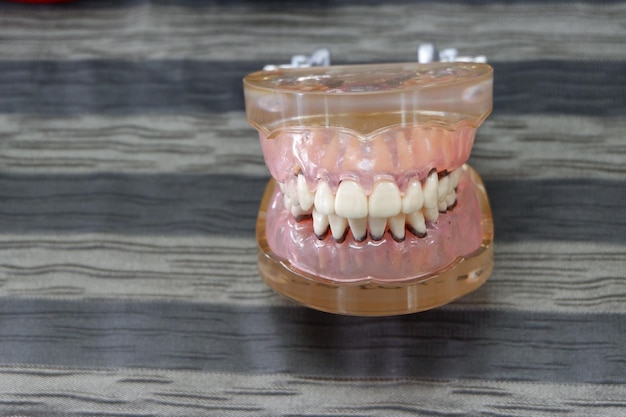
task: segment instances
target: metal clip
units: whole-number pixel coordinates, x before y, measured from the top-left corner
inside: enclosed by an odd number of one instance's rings
[[[291,63],[283,65],[266,65],[262,70],[270,71],[282,68],[305,68],[315,66],[330,66],[330,50],[326,48],[321,48],[314,51],[310,56],[302,55],[293,55],[291,58]]]

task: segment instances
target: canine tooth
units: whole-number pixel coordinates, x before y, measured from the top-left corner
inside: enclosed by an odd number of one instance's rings
[[[402,206],[402,202],[399,189],[395,183],[391,181],[381,181],[376,184],[369,198],[369,215],[373,217],[385,218],[394,216],[400,213]]]
[[[435,208],[426,208],[424,211],[424,215],[425,219],[430,221],[433,222],[437,221],[439,216],[439,212],[438,207],[433,207]]]
[[[446,200],[444,195],[444,199],[442,201],[438,201],[438,206],[437,208],[439,212],[444,213],[447,211],[447,205]]]
[[[393,237],[396,241],[400,241],[404,240],[405,236],[405,222],[406,214],[399,214],[399,215],[391,217],[388,219],[390,231]]]
[[[424,217],[422,213],[418,211],[407,215],[406,220],[409,226],[409,230],[414,234],[419,237],[424,237],[426,234],[426,228],[425,221]]]
[[[438,178],[437,173],[433,170],[427,178],[423,187],[424,203],[424,208],[436,208],[438,199],[437,193],[438,189]]]
[[[446,197],[448,193],[449,181],[449,176],[447,175],[439,179],[438,186],[438,201],[445,201]]]
[[[456,195],[454,191],[452,191],[447,195],[446,200],[447,207],[449,208],[454,205],[454,204],[456,201]]]
[[[382,239],[385,232],[387,220],[386,218],[369,217],[369,229],[371,238],[376,241]]]
[[[317,236],[321,238],[326,235],[329,227],[329,221],[328,216],[319,212],[313,207],[312,213],[314,232]]]
[[[327,215],[334,214],[334,210],[335,200],[331,189],[327,182],[321,180],[318,185],[314,200],[315,207],[319,212]]]
[[[347,219],[343,217],[339,216],[335,214],[329,214],[328,218],[332,235],[336,242],[340,242],[344,240],[346,233],[347,223]]]
[[[348,223],[355,240],[358,241],[364,241],[367,235],[367,218],[353,219],[355,218],[348,218]]]
[[[299,174],[297,180],[297,195],[299,203],[303,210],[308,210],[312,207],[314,202],[315,196],[308,188],[307,184],[306,179],[303,174]]]
[[[421,210],[424,200],[422,189],[420,182],[416,178],[409,183],[405,195],[402,200],[402,212],[406,214],[412,213]]]
[[[361,186],[356,182],[352,180],[344,180],[339,185],[335,199],[335,205],[334,210],[337,215],[347,218],[354,218],[358,219],[367,217],[368,213],[368,205],[367,198]]]

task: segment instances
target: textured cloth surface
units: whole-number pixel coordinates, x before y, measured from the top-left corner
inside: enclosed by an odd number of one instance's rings
[[[87,0],[56,6],[0,4],[0,414],[32,416],[410,416],[626,416],[626,2],[506,1],[398,1],[342,0],[315,2]],[[245,122],[241,78],[268,63],[286,63],[292,55],[328,46],[335,63],[413,61],[420,41],[459,49],[462,55],[487,55],[495,71],[494,112],[478,132],[470,163],[484,178],[492,206],[496,232],[494,273],[483,287],[458,301],[432,311],[399,317],[365,318],[330,315],[300,307],[278,296],[262,283],[256,268],[255,216],[268,175],[255,131]]]

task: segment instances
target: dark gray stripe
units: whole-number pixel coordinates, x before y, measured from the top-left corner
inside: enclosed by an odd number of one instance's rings
[[[96,9],[130,7],[142,5],[161,5],[183,7],[212,7],[216,6],[223,7],[253,7],[257,9],[279,8],[283,11],[285,7],[294,9],[311,8],[310,3],[299,0],[266,0],[262,1],[254,0],[156,0],[103,0],[93,1],[84,0],[67,3],[50,5],[36,5],[36,7],[55,9],[61,8],[70,9]],[[385,4],[404,4],[427,5],[436,3],[468,5],[477,6],[502,3],[507,4],[530,4],[537,3],[548,4],[571,3],[571,0],[437,0],[386,0]],[[327,8],[351,6],[376,6],[380,4],[380,0],[318,0],[315,4],[314,8]],[[0,9],[31,8],[35,5],[8,2],[0,3]],[[613,4],[622,0],[579,0],[575,3]]]
[[[14,61],[0,63],[0,113],[31,113],[43,115],[69,115],[95,113],[108,115],[157,113],[196,114],[243,110],[242,78],[248,73],[260,69],[266,62],[214,62],[179,60],[149,61],[86,60],[82,61]],[[522,61],[492,64],[495,70],[494,114],[566,114],[611,117],[626,116],[626,62]]]
[[[596,314],[592,315],[503,311],[454,311],[444,308],[420,314],[389,318],[360,318],[330,315],[303,308],[275,308],[152,302],[87,301],[4,299],[0,305],[0,359],[7,364],[33,364],[49,366],[104,367],[135,367],[257,373],[283,373],[340,377],[399,377],[496,379],[578,383],[626,383],[626,319],[620,314]]]
[[[164,174],[152,175],[112,174],[87,175],[0,175],[0,233],[75,233],[96,232],[138,235],[166,234],[173,235],[204,235],[253,236],[258,207],[267,178],[238,176]],[[545,180],[506,180],[486,182],[494,216],[497,240],[507,241],[540,240],[570,240],[626,243],[626,189],[623,181],[592,179]]]

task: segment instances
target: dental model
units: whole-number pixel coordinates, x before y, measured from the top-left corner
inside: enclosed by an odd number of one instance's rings
[[[280,293],[313,308],[336,313],[359,315],[388,315],[409,313],[429,309],[449,302],[478,288],[490,276],[493,266],[493,227],[487,196],[479,176],[467,164],[476,130],[492,110],[492,67],[477,63],[398,64],[339,66],[288,69],[274,68],[249,74],[243,81],[248,120],[259,132],[264,158],[272,176],[262,201],[257,223],[260,273],[268,285]]]

